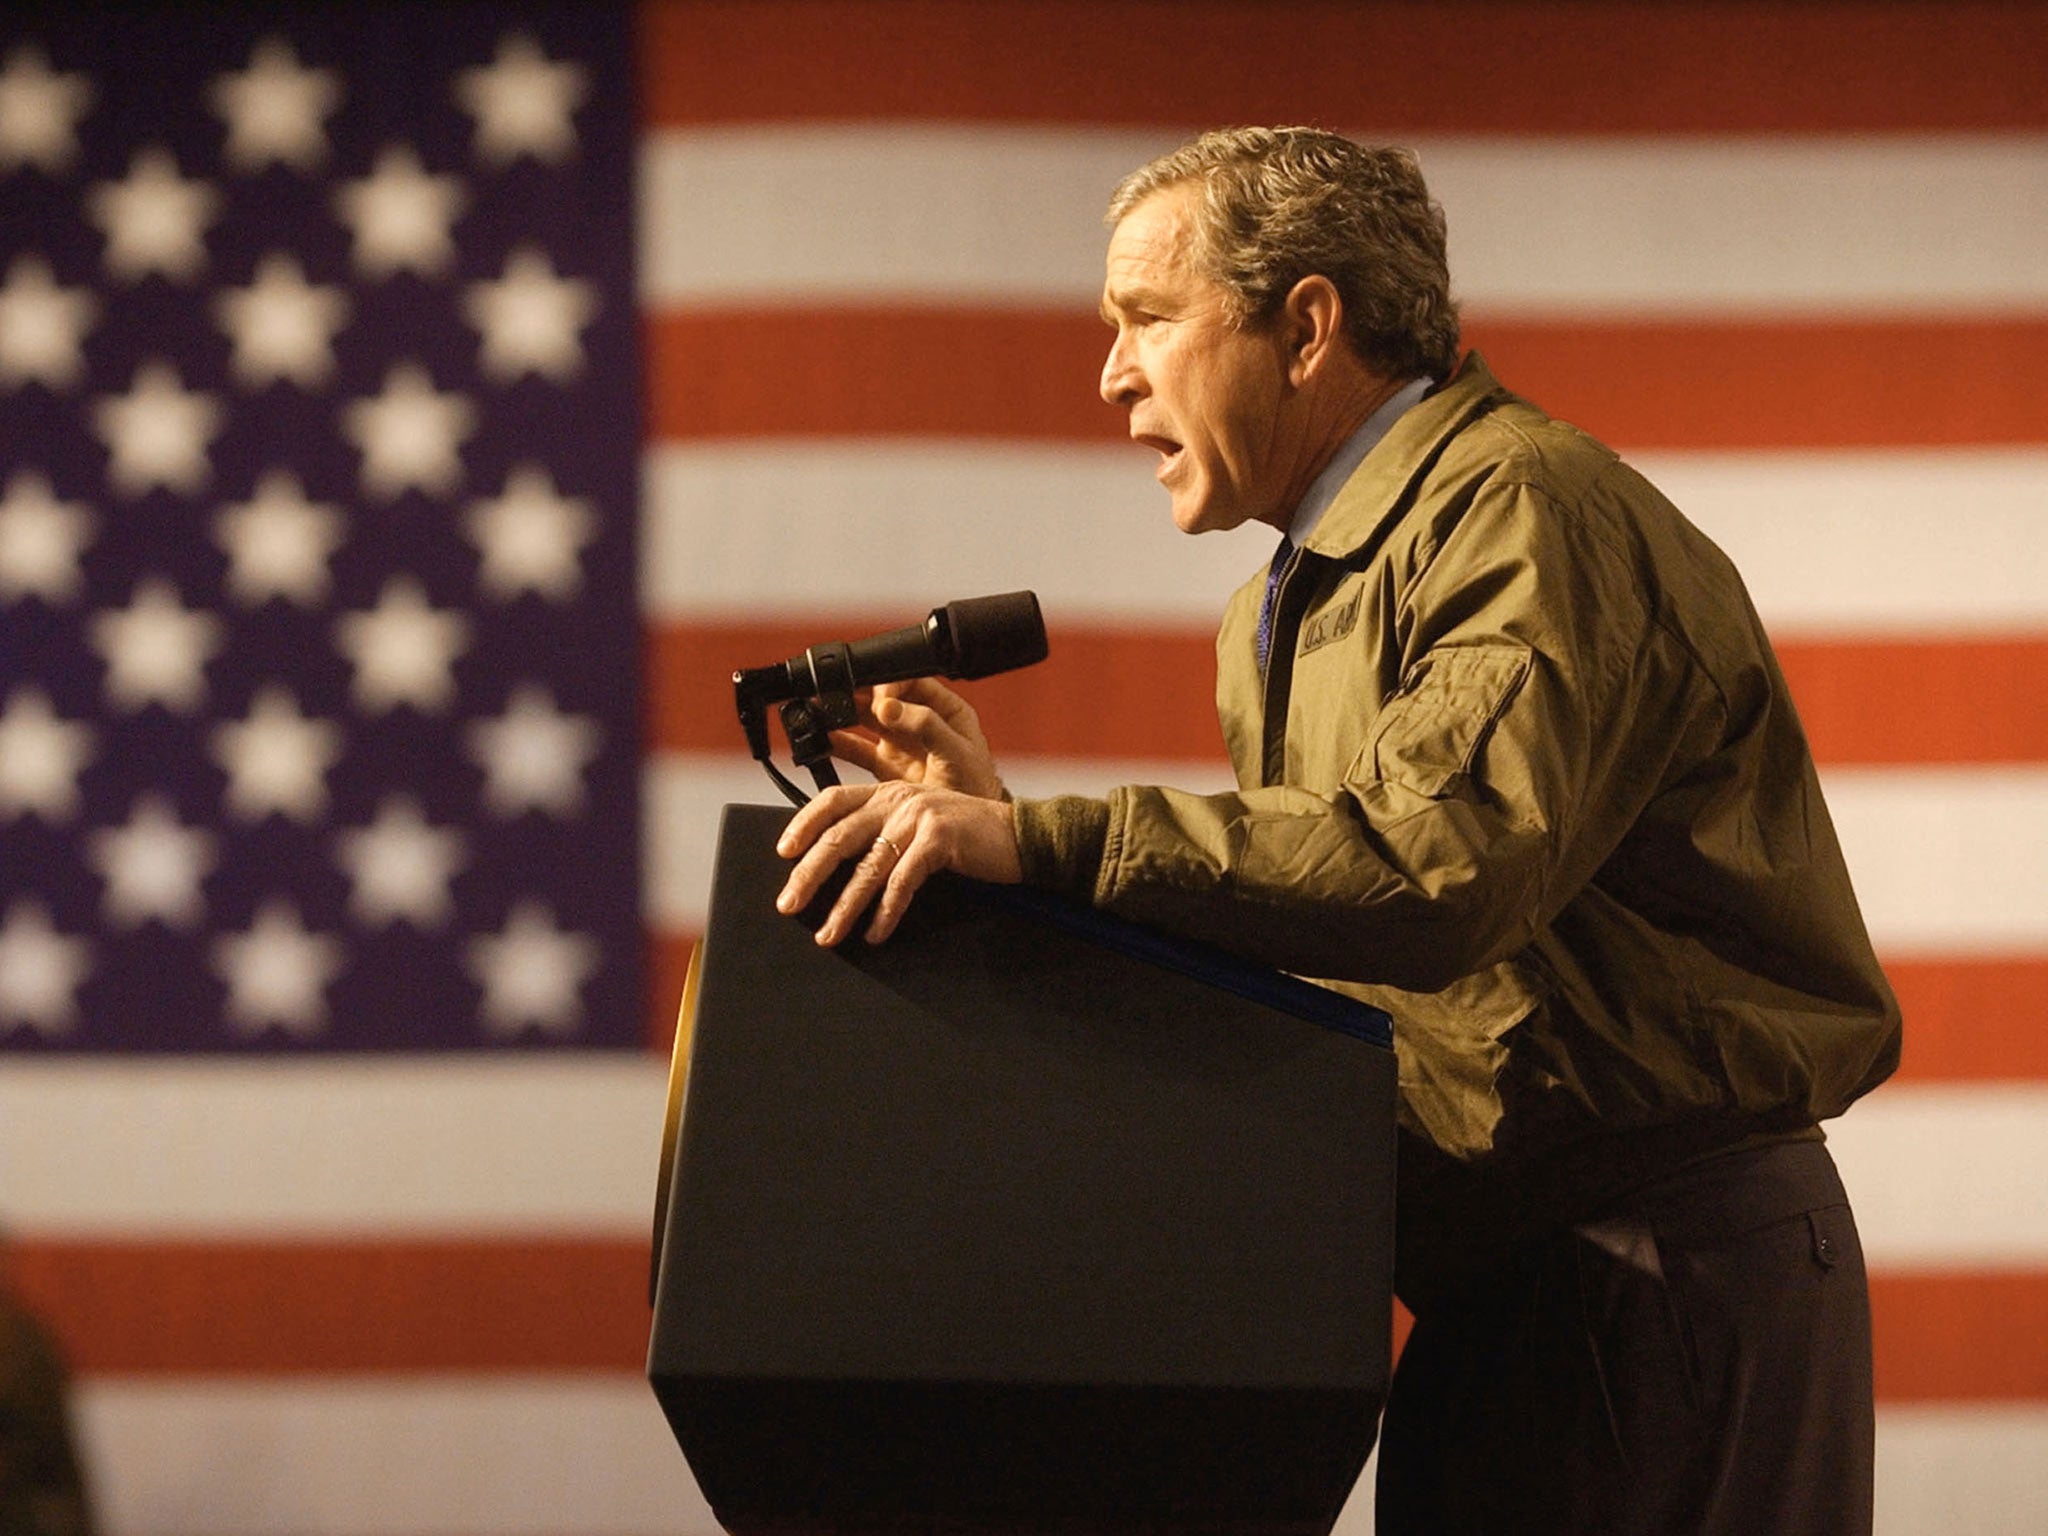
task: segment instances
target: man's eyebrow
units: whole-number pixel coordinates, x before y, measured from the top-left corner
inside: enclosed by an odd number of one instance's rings
[[[1123,288],[1106,287],[1098,304],[1098,313],[1105,323],[1114,324],[1116,311],[1151,310],[1159,307],[1161,296],[1157,291],[1142,284],[1132,284]]]

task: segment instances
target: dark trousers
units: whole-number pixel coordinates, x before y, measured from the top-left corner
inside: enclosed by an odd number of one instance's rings
[[[1375,1513],[1378,1536],[1702,1533],[1720,1536],[1866,1536],[1870,1530],[1874,1427],[1868,1289],[1855,1223],[1825,1147],[1809,1140],[1722,1155],[1663,1179],[1595,1218],[1522,1247],[1422,1305],[1393,1382],[1382,1430]]]

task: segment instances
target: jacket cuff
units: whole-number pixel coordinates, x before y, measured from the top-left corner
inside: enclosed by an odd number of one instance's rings
[[[1092,897],[1106,850],[1112,813],[1108,802],[1076,795],[1039,800],[1017,798],[1013,803],[1013,817],[1023,878],[1026,884],[1062,891],[1086,899]]]

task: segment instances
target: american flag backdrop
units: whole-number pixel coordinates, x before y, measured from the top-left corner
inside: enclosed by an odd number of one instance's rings
[[[1205,125],[1307,120],[1415,146],[1446,210],[1468,335],[1506,383],[1624,450],[1737,559],[1780,646],[1873,932],[1908,1014],[1902,1074],[1829,1129],[1871,1255],[1878,1338],[1881,1532],[2048,1530],[2048,391],[2048,8],[2007,4],[1295,4],[709,0],[696,4],[47,11],[0,16],[0,1199],[14,1281],[56,1324],[80,1373],[77,1412],[111,1532],[650,1536],[713,1530],[643,1380],[645,1262],[668,1023],[705,896],[717,806],[772,798],[732,724],[729,670],[909,621],[944,599],[1031,586],[1047,610],[1053,660],[973,691],[1018,790],[1228,781],[1210,702],[1212,620],[1266,541],[1177,535],[1118,414],[1096,399],[1102,201],[1119,174]],[[1339,1530],[1370,1531],[1364,1494]]]
[[[623,116],[575,109],[631,93],[626,18],[329,11],[296,21],[168,10],[46,26],[10,42],[0,78],[6,233],[0,249],[0,579],[9,667],[0,733],[0,812],[8,815],[0,1000],[20,1043],[61,1050],[446,1049],[540,1039],[619,1045],[638,1038],[636,510],[638,429],[631,237],[632,140]]]

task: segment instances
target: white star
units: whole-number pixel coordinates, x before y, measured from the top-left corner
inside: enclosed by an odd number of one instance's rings
[[[272,1024],[301,1037],[318,1033],[326,1021],[325,989],[343,967],[344,945],[334,936],[309,933],[292,904],[274,899],[263,904],[249,929],[238,935],[224,935],[213,945],[213,968],[228,985],[227,1014],[245,1034],[254,1035]]]
[[[344,431],[364,454],[363,478],[366,491],[385,500],[392,500],[410,485],[432,494],[447,494],[459,487],[462,469],[458,448],[474,428],[477,413],[465,395],[437,392],[428,372],[416,364],[400,364],[388,370],[382,395],[350,403],[344,410]]]
[[[49,1034],[67,1033],[77,1020],[76,990],[90,969],[90,946],[84,939],[62,936],[52,925],[47,908],[39,901],[20,898],[10,905],[4,926],[0,926],[0,1021],[23,1021]]]
[[[183,713],[200,705],[205,690],[203,667],[222,645],[222,621],[206,611],[184,608],[173,585],[159,577],[147,577],[137,583],[128,609],[104,611],[92,620],[93,643],[107,662],[106,692],[114,703],[133,710],[153,701]]]
[[[153,271],[177,280],[193,277],[206,262],[202,233],[220,206],[220,197],[206,182],[183,180],[171,152],[159,147],[136,152],[126,181],[99,184],[87,196],[92,218],[107,236],[106,264],[113,275],[135,281]]]
[[[4,289],[0,287],[0,385],[14,387],[36,379],[55,389],[75,384],[84,368],[82,340],[97,314],[97,304],[88,290],[57,287],[50,264],[38,255],[22,255],[11,264]]]
[[[428,826],[416,800],[408,796],[392,796],[381,802],[375,821],[368,827],[338,834],[338,858],[353,880],[350,910],[366,926],[387,926],[400,918],[421,930],[444,926],[454,911],[449,882],[468,859],[463,838],[457,830]]]
[[[94,409],[97,431],[110,450],[109,475],[124,493],[138,496],[156,485],[186,493],[201,489],[210,476],[209,447],[220,428],[224,412],[213,397],[203,392],[186,390],[176,369],[163,361],[151,361],[137,367],[129,395],[103,397]]]
[[[345,536],[343,514],[333,505],[309,501],[296,475],[282,469],[265,472],[249,501],[227,506],[214,518],[215,541],[229,554],[228,588],[239,600],[254,605],[276,596],[309,606],[326,597],[330,581],[329,560]]]
[[[584,797],[583,774],[602,747],[602,730],[593,719],[560,713],[547,690],[526,683],[515,689],[504,715],[495,720],[478,721],[468,728],[469,755],[486,770],[485,799],[498,814],[511,817],[531,808],[568,816],[580,810]]]
[[[0,719],[0,817],[14,817],[30,811],[53,823],[75,816],[80,806],[78,776],[93,754],[92,731],[85,723],[58,719],[47,695],[34,687],[20,686],[12,689]]]
[[[0,171],[36,163],[51,174],[64,170],[77,156],[76,122],[90,107],[95,92],[85,75],[53,73],[43,52],[32,44],[14,48],[0,72]]]
[[[550,62],[533,40],[520,34],[502,38],[492,65],[463,70],[454,89],[460,102],[477,120],[475,141],[478,154],[495,164],[506,164],[524,153],[544,162],[558,162],[575,150],[576,138],[571,116],[589,92],[587,73],[580,65]]]
[[[559,381],[570,379],[583,368],[584,357],[578,334],[598,308],[595,284],[579,279],[558,277],[546,253],[528,244],[510,253],[501,280],[471,283],[464,300],[464,313],[483,338],[480,366],[494,381],[511,382],[529,372]]]
[[[341,753],[341,730],[332,720],[301,715],[296,700],[285,688],[266,684],[254,694],[246,721],[221,723],[212,733],[213,756],[230,774],[225,796],[230,809],[251,821],[275,813],[306,822],[320,815],[327,805],[326,773]]]
[[[0,599],[12,600],[34,594],[54,604],[76,594],[81,581],[80,552],[91,536],[93,520],[83,504],[57,501],[48,478],[39,473],[23,470],[9,478],[4,496],[0,496]]]
[[[329,149],[322,121],[337,108],[343,92],[336,72],[303,68],[289,42],[273,36],[255,45],[247,71],[225,73],[216,79],[209,94],[214,110],[229,124],[225,153],[230,162],[243,170],[257,170],[275,161],[306,170],[320,164]]]
[[[334,371],[333,337],[348,320],[350,305],[340,287],[309,285],[298,262],[288,255],[273,253],[263,258],[249,287],[224,289],[214,303],[217,320],[234,344],[233,366],[238,378],[251,389],[284,378],[310,389],[326,383]]]
[[[384,276],[405,268],[430,278],[447,268],[456,253],[450,227],[466,202],[458,177],[427,174],[413,149],[396,145],[383,151],[369,177],[348,183],[336,195],[337,212],[355,233],[354,259],[358,269],[372,276]]]
[[[467,623],[458,611],[431,609],[417,579],[396,576],[386,583],[375,610],[344,615],[337,621],[338,645],[355,664],[354,695],[365,710],[386,711],[404,702],[428,712],[446,707],[454,691],[453,662],[468,645]]]
[[[104,902],[109,920],[129,928],[154,919],[175,927],[192,927],[205,912],[200,883],[216,862],[214,836],[201,828],[183,826],[165,797],[151,792],[136,802],[125,827],[97,830],[88,837],[91,859],[106,881]]]
[[[551,912],[537,902],[516,905],[500,935],[474,937],[468,945],[468,968],[484,988],[483,1016],[496,1033],[509,1036],[530,1025],[555,1034],[571,1033],[582,1017],[579,988],[600,966],[600,946],[589,936],[559,929]]]
[[[580,550],[595,537],[597,519],[587,499],[562,497],[546,468],[532,464],[515,467],[508,475],[502,496],[471,503],[466,520],[467,533],[481,553],[480,580],[486,591],[501,599],[510,599],[526,589],[558,601],[573,597],[581,583]]]

